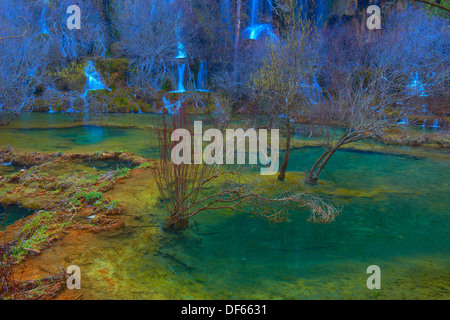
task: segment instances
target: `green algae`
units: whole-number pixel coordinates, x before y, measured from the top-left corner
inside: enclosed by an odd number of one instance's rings
[[[140,170],[123,184],[109,191],[109,196],[120,201],[128,215],[122,217],[128,227],[103,241],[99,238],[95,245],[95,256],[86,251],[82,258],[72,257],[76,262],[91,261],[84,267],[88,288],[82,292],[86,297],[98,299],[449,299],[450,275],[448,271],[448,214],[445,209],[448,204],[442,197],[448,191],[440,172],[449,165],[435,160],[356,153],[350,164],[362,163],[381,166],[386,170],[377,176],[359,175],[353,178],[348,177],[348,170],[331,172],[346,187],[339,189],[333,180],[325,179],[321,187],[347,200],[342,217],[328,225],[316,225],[305,222],[303,211],[293,216],[290,223],[271,224],[264,220],[233,212],[205,212],[195,217],[189,230],[178,236],[166,234],[159,228],[167,214],[157,199],[159,194],[151,181],[150,169]],[[367,267],[373,264],[379,265],[382,271],[382,289],[375,294],[365,286]],[[428,179],[403,169],[416,167],[427,172]],[[289,172],[285,184],[294,183],[302,173]],[[432,194],[425,191],[430,178],[439,186]],[[415,196],[418,189],[425,193],[425,199]],[[299,154],[293,153],[293,161],[300,162]],[[391,170],[395,167],[400,171],[397,175]],[[359,170],[367,171],[367,167],[360,165]],[[404,186],[396,193],[395,186]]]
[[[147,163],[129,172],[123,172],[128,178],[107,191],[101,191],[101,197],[117,202],[123,210],[114,217],[124,222],[122,228],[98,234],[87,234],[77,240],[52,247],[52,255],[46,255],[44,250],[40,258],[43,264],[76,264],[82,267],[84,287],[81,292],[85,298],[100,299],[448,299],[450,287],[448,233],[448,182],[449,162],[448,152],[422,148],[400,147],[386,148],[381,145],[368,146],[362,143],[353,145],[337,152],[324,170],[323,179],[312,191],[326,195],[344,203],[342,215],[333,223],[326,225],[307,223],[307,210],[292,211],[290,223],[272,224],[260,218],[225,210],[218,212],[203,212],[194,218],[189,229],[181,235],[169,235],[160,229],[167,215],[151,178],[151,164]],[[109,150],[117,148],[142,154],[149,154],[146,132],[152,117],[111,116],[109,125],[120,131],[92,131],[104,134],[100,139],[89,140],[80,135],[83,131],[69,131],[72,137],[66,132],[63,137],[51,136],[60,143],[66,143],[68,150]],[[260,178],[264,186],[279,190],[303,186],[301,182],[305,172],[322,151],[317,140],[301,137],[292,151],[286,181],[280,182],[274,177]],[[379,265],[382,273],[382,289],[376,293],[366,288],[366,267],[373,264]],[[67,162],[48,168],[48,175],[52,170],[63,171],[73,167],[96,176],[99,172],[88,162]],[[47,135],[43,134],[34,146],[17,139],[16,143],[23,149],[42,148],[55,149]],[[17,123],[16,134],[22,130]],[[45,133],[45,120],[41,127]]]

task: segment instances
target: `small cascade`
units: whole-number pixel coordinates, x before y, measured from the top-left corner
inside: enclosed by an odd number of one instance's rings
[[[163,102],[165,107],[169,110],[170,106],[171,108],[171,103],[164,95],[163,97]]]
[[[438,122],[438,121],[437,117],[434,121],[433,126],[432,124],[431,128],[440,128],[440,126]]]
[[[184,85],[184,76],[186,65],[185,63],[179,63],[177,69],[177,77],[178,75],[177,84],[177,90],[172,92],[177,92],[179,93],[184,92],[186,91]]]
[[[178,101],[174,104],[172,104],[164,95],[163,97],[163,101],[165,108],[168,110],[168,114],[174,115],[172,114],[178,114],[181,107],[181,101]]]
[[[206,62],[205,60],[201,60],[200,63],[198,75],[197,80],[197,91],[209,91],[206,89],[207,83],[207,67]]]
[[[402,119],[398,121],[397,120],[397,124],[409,125],[407,124],[409,124],[409,120],[406,118],[404,118]]]
[[[414,73],[416,74],[411,74],[412,78],[411,84],[408,85],[408,89],[409,89],[411,95],[413,95],[423,97],[428,96],[425,91],[425,89],[424,85],[419,79],[418,72]]]
[[[257,40],[260,36],[264,34],[271,38],[276,39],[276,35],[273,33],[271,25],[266,23],[260,23],[259,20],[260,16],[264,13],[262,12],[261,8],[269,6],[269,16],[271,16],[272,9],[270,5],[268,0],[262,0],[267,2],[266,6],[264,6],[257,0],[251,0],[250,24],[244,31],[245,34],[247,34],[248,39]]]
[[[67,53],[66,53],[64,48],[62,44],[61,47],[61,53],[64,58],[66,58],[67,57]]]
[[[25,98],[22,103],[20,108],[19,111],[22,111],[23,110],[25,105],[27,102],[28,101],[33,99],[34,97],[32,96],[28,96],[30,97],[25,97]]]
[[[103,81],[99,73],[96,69],[94,64],[92,61],[88,61],[84,69],[84,72],[87,78],[85,86],[85,90],[82,96],[85,98],[87,95],[89,91],[98,90],[110,90],[103,82]]]
[[[181,42],[178,42],[177,47],[177,56],[173,57],[176,59],[185,59],[187,57],[186,52],[184,46]]]
[[[40,33],[45,34],[49,34],[49,31],[46,24],[46,14],[48,2],[48,0],[44,0],[46,1],[43,1],[43,5],[42,9],[39,23],[40,27]]]
[[[313,83],[310,90],[309,98],[312,104],[316,104],[322,102],[323,100],[323,92],[321,86],[318,84],[316,76],[314,74],[313,79]]]
[[[34,68],[30,68],[28,72],[28,76],[32,77],[34,76],[37,69],[35,66]]]
[[[230,15],[231,11],[230,0],[221,0],[221,11],[222,21],[228,26],[230,25],[231,21]]]
[[[54,87],[47,85],[43,92],[43,96],[50,101],[54,100],[53,99],[53,97],[56,97],[60,95],[60,94]],[[55,113],[58,111],[53,110],[52,106],[48,105],[49,109],[48,113]]]
[[[259,0],[252,0],[251,9],[251,26],[255,26],[257,23],[257,18],[259,6]]]

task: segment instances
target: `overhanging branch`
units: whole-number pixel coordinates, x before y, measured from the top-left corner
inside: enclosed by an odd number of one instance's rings
[[[446,13],[450,14],[450,8],[447,8],[439,4],[431,2],[424,0],[414,0],[412,1],[424,3],[434,7],[436,7],[445,11],[446,11]]]

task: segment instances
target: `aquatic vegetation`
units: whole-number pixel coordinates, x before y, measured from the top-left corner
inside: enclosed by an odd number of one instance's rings
[[[103,192],[109,189],[120,179],[124,179],[130,175],[131,169],[124,167],[104,173],[95,171],[89,172],[84,170],[80,171],[65,172],[63,165],[59,171],[58,167],[70,161],[92,158],[101,159],[118,159],[130,161],[130,155],[121,153],[109,154],[102,152],[86,155],[66,155],[60,154],[56,157],[46,154],[35,153],[31,154],[18,153],[11,149],[3,150],[3,156],[12,158],[17,162],[33,163],[34,166],[6,176],[1,179],[2,186],[2,192],[0,196],[0,203],[5,204],[20,203],[25,206],[41,210],[36,213],[31,220],[21,227],[19,235],[10,248],[11,254],[18,263],[30,253],[38,253],[51,243],[62,238],[69,229],[106,230],[120,225],[120,221],[108,217],[121,211],[118,202],[109,200],[104,197]],[[83,220],[79,215],[81,214],[87,216],[94,214],[96,218]]]
[[[18,261],[22,260],[27,255],[31,252],[39,253],[42,248],[52,242],[59,239],[63,236],[63,230],[71,225],[71,221],[59,221],[59,219],[55,218],[55,214],[47,211],[39,211],[32,220],[23,227],[15,243],[11,248],[11,255]]]
[[[155,134],[158,138],[155,147],[159,152],[159,158],[155,161],[152,171],[153,179],[158,188],[160,195],[169,215],[164,224],[164,229],[168,231],[177,232],[187,229],[191,218],[203,211],[220,210],[227,209],[259,216],[272,222],[283,222],[288,220],[287,216],[291,207],[297,208],[306,207],[311,210],[310,220],[319,223],[328,223],[334,221],[336,217],[340,213],[340,209],[318,197],[306,197],[306,190],[293,189],[284,191],[274,190],[268,193],[255,175],[252,180],[250,175],[245,176],[236,169],[221,165],[197,163],[175,163],[172,158],[174,143],[171,138],[172,132],[179,128],[183,128],[193,135],[194,130],[187,120],[186,115],[182,114],[171,119],[171,128],[167,123],[165,117],[162,117],[160,125],[155,125]],[[190,157],[194,158],[194,148],[190,147],[190,151],[182,151],[189,152]]]
[[[82,198],[89,204],[93,204],[95,201],[104,199],[103,198],[103,193],[94,191],[88,192],[80,191],[82,192],[78,192],[74,197],[80,199],[78,198]]]
[[[26,281],[22,280],[16,276],[15,267],[15,259],[11,251],[11,243],[8,243],[0,245],[0,300],[27,300],[48,299],[53,298],[64,289],[65,280],[68,278],[64,271],[60,271],[58,274],[47,277],[40,277],[34,280],[30,280]]]

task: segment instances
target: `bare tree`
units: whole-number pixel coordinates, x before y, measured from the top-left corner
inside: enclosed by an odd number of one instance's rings
[[[324,90],[329,100],[313,108],[309,114],[311,120],[320,124],[323,132],[325,151],[316,161],[305,177],[306,183],[316,183],[324,167],[335,152],[344,145],[372,137],[383,135],[386,129],[396,125],[398,118],[404,116],[410,110],[404,106],[417,103],[417,87],[410,75],[417,72],[423,76],[423,88],[427,88],[428,94],[441,94],[448,89],[449,78],[448,27],[438,18],[428,19],[421,11],[405,11],[391,13],[388,17],[385,28],[380,33],[356,35],[352,29],[348,27],[333,30],[333,34],[328,39],[323,72],[327,85]]]
[[[269,40],[268,49],[261,66],[255,73],[252,80],[254,85],[254,92],[262,113],[266,116],[271,126],[275,126],[283,131],[286,136],[286,150],[278,177],[279,180],[284,180],[289,159],[291,136],[294,121],[309,108],[312,102],[310,94],[315,73],[319,72],[318,57],[318,34],[312,21],[297,16],[295,6],[284,12],[289,24],[286,31],[278,41]]]
[[[188,227],[190,218],[203,211],[226,209],[253,214],[264,218],[272,222],[279,222],[288,221],[289,209],[306,207],[311,210],[310,221],[321,223],[327,223],[333,221],[340,212],[339,208],[319,198],[308,195],[306,190],[299,192],[297,186],[280,191],[269,190],[256,176],[219,165],[199,164],[173,164],[172,159],[172,151],[176,143],[171,140],[172,132],[176,129],[183,128],[194,134],[185,114],[181,114],[170,119],[170,124],[163,115],[160,122],[155,125],[156,137],[156,148],[159,152],[159,158],[154,163],[152,170],[153,177],[169,215],[163,228],[168,231],[182,231]],[[192,158],[194,153],[194,148],[191,148]]]
[[[25,3],[7,0],[0,3],[0,34],[22,34],[21,36],[15,37],[11,37],[1,40],[0,45],[0,125],[7,124],[24,112],[30,109],[35,99],[37,88],[41,83],[44,77],[46,68],[48,62],[47,55],[50,47],[50,43],[47,38],[33,35],[29,32],[23,33],[24,27],[28,30],[25,24],[27,20],[31,22],[32,12]]]
[[[21,17],[25,22],[27,25],[27,27],[22,34],[13,35],[7,36],[0,36],[0,41],[2,40],[18,38],[24,37],[28,31],[29,27],[28,21],[25,18]]]
[[[98,56],[105,56],[107,50],[109,45],[106,32],[106,23],[102,20],[100,11],[90,1],[78,0],[60,0],[55,3],[55,5],[49,6],[48,12],[47,24],[49,27],[49,31],[59,45],[59,50],[63,57],[70,60],[77,59],[81,57],[89,55]],[[77,29],[69,30],[67,26],[67,20],[69,16],[66,12],[67,8],[72,5],[77,5],[81,11],[81,28]],[[43,6],[48,5],[43,2]]]
[[[128,81],[130,85],[143,90],[151,94],[162,87],[167,80],[173,80],[174,69],[178,63],[183,63],[189,57],[191,34],[184,21],[183,1],[179,0],[167,1],[138,1],[122,0],[117,2],[115,11],[120,15],[115,19],[120,35],[120,44],[123,54],[130,59],[130,72]]]

